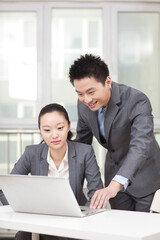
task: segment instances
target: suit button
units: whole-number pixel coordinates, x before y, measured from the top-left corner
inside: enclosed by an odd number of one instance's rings
[[[112,148],[111,152],[115,152],[114,148],[113,150]]]

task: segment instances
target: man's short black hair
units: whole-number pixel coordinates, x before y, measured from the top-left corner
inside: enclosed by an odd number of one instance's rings
[[[79,80],[86,77],[94,77],[97,81],[102,83],[104,86],[106,78],[109,76],[109,70],[107,65],[99,56],[95,56],[91,54],[85,54],[84,56],[82,55],[76,60],[74,62],[71,66],[69,72],[70,83],[71,82],[73,86],[74,84],[74,79]]]

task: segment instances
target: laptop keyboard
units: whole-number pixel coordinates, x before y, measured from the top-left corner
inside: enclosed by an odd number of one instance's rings
[[[89,215],[97,213],[104,211],[104,209],[94,209],[90,208],[87,206],[80,206],[80,208],[83,214],[84,212],[85,215]]]

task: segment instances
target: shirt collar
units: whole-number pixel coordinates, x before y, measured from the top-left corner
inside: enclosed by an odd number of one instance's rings
[[[62,164],[67,164],[68,162],[68,145],[66,141],[67,147],[66,152],[62,161],[61,164],[64,163]],[[50,148],[48,149],[47,162],[49,163],[53,163],[53,161],[50,155]]]
[[[98,109],[98,113],[105,113],[107,109],[107,106],[103,107],[102,107]]]

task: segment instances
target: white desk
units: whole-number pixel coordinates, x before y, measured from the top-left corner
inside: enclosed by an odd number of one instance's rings
[[[83,218],[67,217],[45,215],[33,214],[17,213],[12,210],[10,206],[0,206],[0,227],[10,229],[26,231],[37,233],[41,233],[50,235],[54,235],[77,238],[79,239],[96,240],[160,240],[160,214],[148,213],[133,212],[116,210],[108,210],[102,213]]]

